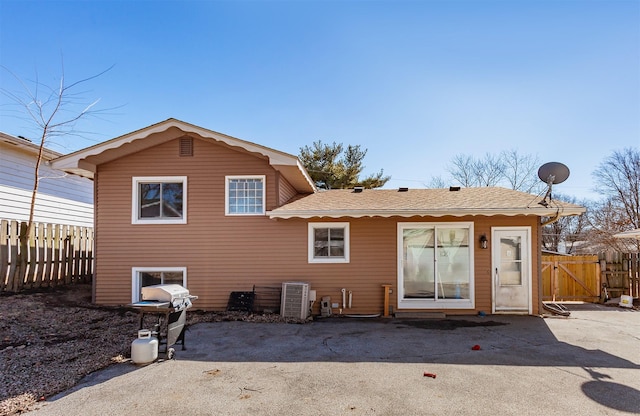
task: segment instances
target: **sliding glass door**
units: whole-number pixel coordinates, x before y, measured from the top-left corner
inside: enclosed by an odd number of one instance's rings
[[[471,243],[473,234],[473,224],[468,222],[461,223],[398,223],[398,308],[458,308],[462,309],[473,308],[473,247]]]

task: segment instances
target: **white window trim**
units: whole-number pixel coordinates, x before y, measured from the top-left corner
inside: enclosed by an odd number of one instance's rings
[[[313,222],[308,224],[308,263],[350,263],[350,224],[347,222]],[[344,257],[325,257],[317,258],[314,256],[315,236],[314,230],[320,228],[344,228]]]
[[[398,222],[397,227],[397,288],[398,286],[397,295],[398,309],[475,309],[475,272],[474,263],[475,255],[474,232],[474,222],[461,222],[407,223]],[[434,227],[442,228],[449,227],[455,227],[468,228],[469,232],[469,299],[404,299],[403,270],[403,230],[415,228],[432,228]]]
[[[187,224],[187,176],[151,176],[149,177],[132,177],[132,224]],[[139,183],[157,183],[168,182],[182,182],[183,186],[183,213],[182,218],[144,219],[139,218],[139,196],[138,192],[139,188]]]
[[[266,175],[226,175],[225,178],[225,216],[262,216],[266,214]],[[229,179],[261,179],[263,188],[262,197],[262,211],[258,213],[229,213]]]
[[[187,267],[132,267],[132,275],[131,298],[133,303],[140,301],[139,297],[140,293],[140,285],[141,283],[139,274],[142,272],[182,272],[183,276],[183,287],[187,287]]]

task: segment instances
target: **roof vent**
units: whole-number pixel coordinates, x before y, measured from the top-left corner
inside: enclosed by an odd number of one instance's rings
[[[193,139],[190,137],[184,137],[180,139],[179,144],[179,153],[180,157],[186,157],[193,156]]]
[[[461,189],[460,186],[450,186],[449,189],[449,191],[453,192],[455,191],[459,191]]]
[[[400,187],[399,189],[398,187],[398,192],[408,192],[408,188],[406,187]]]
[[[364,188],[363,186],[356,186],[353,188],[353,192],[355,193],[359,193],[363,192]]]

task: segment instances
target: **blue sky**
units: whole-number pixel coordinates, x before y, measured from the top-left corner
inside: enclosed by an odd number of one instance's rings
[[[367,150],[365,175],[382,169],[392,178],[387,187],[425,187],[433,176],[447,176],[445,168],[458,153],[478,157],[516,148],[523,155],[538,156],[541,162],[558,161],[568,165],[572,176],[555,191],[579,198],[596,199],[591,172],[611,151],[640,146],[640,1],[455,1],[58,1],[0,0],[0,63],[25,81],[37,78],[46,85],[57,85],[63,67],[68,82],[90,77],[115,64],[112,70],[78,89],[88,101],[100,98],[98,108],[117,108],[99,117],[84,120],[77,129],[94,134],[58,139],[49,146],[65,154],[172,117],[293,154],[314,141],[359,144]],[[0,131],[34,138],[35,133],[2,95],[0,99]],[[21,88],[5,70],[0,72],[1,87],[12,92]]]

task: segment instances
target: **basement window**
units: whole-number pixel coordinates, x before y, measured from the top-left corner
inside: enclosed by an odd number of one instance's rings
[[[186,281],[186,267],[134,267],[132,270],[132,303],[139,302],[141,299],[141,289],[143,287],[161,284],[177,284],[187,288]]]

